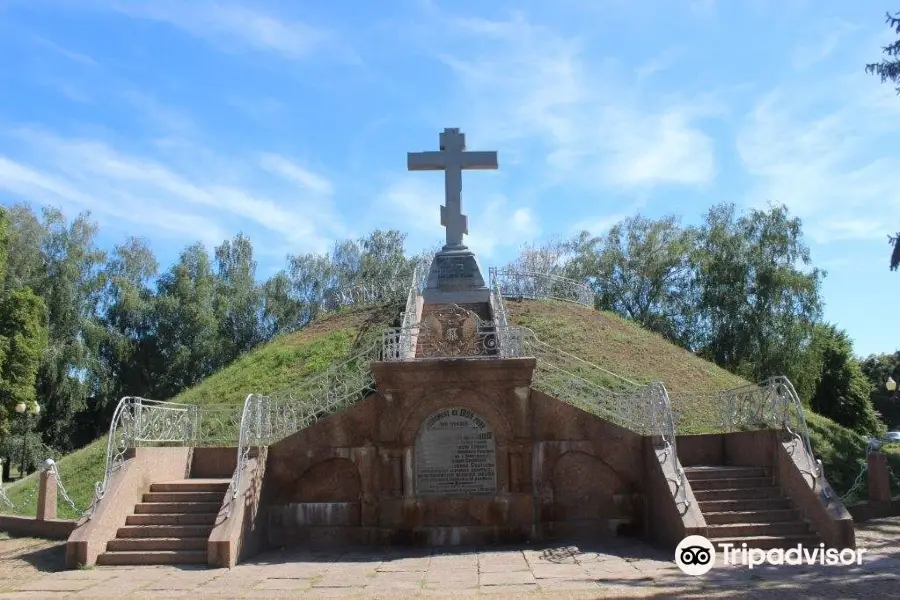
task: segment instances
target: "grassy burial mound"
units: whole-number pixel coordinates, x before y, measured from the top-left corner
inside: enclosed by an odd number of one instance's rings
[[[176,402],[206,406],[232,405],[236,409],[230,412],[240,418],[240,408],[250,392],[266,394],[302,386],[304,381],[352,355],[358,350],[375,342],[384,328],[394,324],[402,307],[397,305],[383,307],[339,312],[322,317],[297,332],[280,336],[246,354],[225,368],[169,400]],[[92,501],[95,482],[102,481],[105,467],[107,440],[106,436],[58,460],[60,477],[77,508],[84,511]],[[17,508],[14,512],[6,506],[0,506],[0,511],[34,516],[36,512],[38,473],[34,473],[20,481],[4,483],[4,490]],[[59,518],[74,518],[79,515],[60,498]],[[231,424],[232,439],[222,445],[236,445],[237,425]],[[225,436],[215,436],[224,440]]]
[[[512,323],[530,328],[542,342],[637,383],[663,382],[675,399],[683,392],[702,392],[683,396],[685,400],[672,408],[682,414],[684,422],[704,422],[703,414],[717,410],[715,397],[701,393],[738,387],[749,383],[617,315],[563,302],[527,301],[506,302]],[[170,400],[201,405],[241,405],[249,392],[265,393],[300,388],[310,377],[377,341],[383,328],[396,324],[402,306],[395,306],[347,311],[322,317],[298,332],[281,336],[250,352],[219,372]],[[831,482],[841,492],[850,488],[864,458],[865,444],[859,436],[827,419],[807,411],[807,417],[814,453],[822,459]],[[106,437],[58,461],[61,477],[77,506],[84,509],[91,501],[94,482],[102,479],[105,463]],[[21,514],[35,514],[37,475],[32,475],[21,481],[3,486]],[[602,374],[595,383],[608,387],[617,386],[616,377],[603,378]],[[60,501],[60,517],[74,517],[74,513]],[[900,473],[900,454],[890,455],[896,473]]]
[[[513,323],[531,328],[542,341],[642,385],[657,381],[664,383],[672,398],[673,410],[681,415],[682,426],[678,433],[707,433],[715,430],[697,424],[712,423],[720,408],[715,397],[704,393],[744,386],[749,382],[669,342],[664,338],[612,313],[594,310],[572,303],[505,300],[505,305]],[[807,409],[806,416],[812,448],[817,458],[823,461],[826,475],[833,486],[842,494],[850,489],[859,473],[865,459],[866,443],[859,435]],[[900,480],[900,444],[883,449],[894,472]],[[596,383],[614,388],[618,383],[611,379],[604,380],[601,373]],[[848,503],[865,498],[865,480],[861,496],[848,497]],[[893,492],[900,495],[900,482],[895,482]]]

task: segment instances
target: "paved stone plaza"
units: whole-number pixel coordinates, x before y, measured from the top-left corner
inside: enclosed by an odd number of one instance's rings
[[[579,546],[518,547],[451,551],[442,550],[309,552],[300,550],[266,553],[231,570],[188,567],[98,567],[86,570],[63,571],[63,544],[15,539],[0,541],[0,599],[107,598],[337,598],[498,597],[596,598],[601,597],[764,597],[776,592],[778,598],[883,598],[900,596],[900,518],[871,521],[858,527],[858,547],[868,550],[867,559],[860,567],[769,567],[752,569],[738,566],[716,567],[702,578],[681,574],[667,553],[646,544],[618,539],[601,547]]]

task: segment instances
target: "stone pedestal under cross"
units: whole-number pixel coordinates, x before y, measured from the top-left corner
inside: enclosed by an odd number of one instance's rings
[[[409,171],[443,170],[445,175],[445,203],[441,208],[441,223],[446,229],[446,242],[442,250],[435,255],[423,294],[425,303],[488,303],[490,294],[475,256],[463,243],[463,235],[468,234],[467,217],[463,214],[461,205],[462,173],[463,169],[498,169],[497,152],[466,152],[464,135],[456,128],[446,128],[440,135],[440,151],[408,153],[407,162]]]
[[[443,170],[445,177],[445,205],[440,208],[441,223],[446,229],[446,239],[445,250],[465,249],[462,235],[468,234],[466,215],[461,213],[462,170],[498,170],[497,153],[492,151],[474,152],[466,151],[464,134],[460,133],[459,128],[447,128],[439,135],[440,151],[408,153],[408,171]]]

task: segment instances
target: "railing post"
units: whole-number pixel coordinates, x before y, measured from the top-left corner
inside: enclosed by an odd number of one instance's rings
[[[867,457],[867,474],[869,498],[869,503],[885,503],[890,504],[891,500],[890,480],[886,456],[881,452],[876,450],[869,453]]]
[[[143,407],[141,398],[136,398],[132,404],[134,412],[134,428],[132,432],[132,442],[135,448],[138,446],[139,441],[142,437],[143,429]]]
[[[50,468],[50,465],[45,465],[40,475],[39,483],[36,518],[41,521],[53,520],[57,518],[57,477],[54,469]]]

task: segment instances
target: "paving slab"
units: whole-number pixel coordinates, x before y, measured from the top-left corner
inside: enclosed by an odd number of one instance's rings
[[[787,598],[896,597],[900,584],[900,518],[865,523],[857,528],[857,547],[869,550],[862,565],[843,568],[823,565],[783,566],[716,565],[705,575],[694,577],[683,574],[674,564],[672,554],[649,545],[622,539],[605,540],[590,544],[435,550],[372,549],[320,552],[305,550],[279,550],[267,552],[232,569],[210,569],[200,566],[99,567],[81,570],[63,570],[64,555],[58,542],[0,540],[0,599],[108,598],[160,600],[164,598],[454,598],[572,598],[632,597],[725,598],[738,594],[750,598]]]

